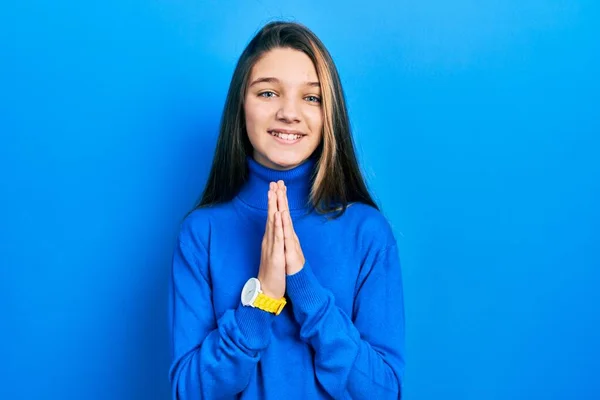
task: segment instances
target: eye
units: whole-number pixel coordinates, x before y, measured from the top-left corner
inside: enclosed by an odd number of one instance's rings
[[[320,103],[321,99],[319,97],[311,95],[312,96],[308,96],[304,99],[306,99],[310,102],[316,103]]]
[[[262,97],[269,98],[275,96],[275,93],[271,91],[267,91],[260,93],[259,96]]]

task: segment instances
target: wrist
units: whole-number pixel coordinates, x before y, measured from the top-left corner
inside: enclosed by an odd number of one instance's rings
[[[279,315],[286,304],[286,300],[283,296],[277,297],[270,295],[270,291],[264,292],[259,279],[255,278],[250,278],[243,287],[241,295],[241,299],[242,305],[260,309],[274,314]]]
[[[293,267],[288,267],[286,271],[286,275],[289,276],[295,275],[296,274],[303,270],[304,266],[305,263],[301,263],[297,265],[299,266]]]
[[[262,294],[263,294],[268,297],[274,299],[278,299],[280,298],[284,296],[277,296],[274,292],[263,286],[261,286]]]

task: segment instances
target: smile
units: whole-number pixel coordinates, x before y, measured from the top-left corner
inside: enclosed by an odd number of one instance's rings
[[[288,144],[292,144],[297,142],[306,135],[302,134],[292,133],[284,133],[276,131],[269,131],[268,133],[280,142],[283,143]]]

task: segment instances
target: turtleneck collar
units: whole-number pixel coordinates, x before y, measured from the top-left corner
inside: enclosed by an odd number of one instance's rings
[[[287,188],[288,201],[290,210],[305,210],[310,206],[309,202],[309,198],[312,181],[312,174],[314,170],[315,163],[315,159],[311,157],[301,164],[289,170],[283,171],[273,169],[264,166],[255,161],[251,156],[246,157],[248,168],[248,178],[242,187],[238,195],[238,198],[252,207],[266,211],[268,207],[267,195],[269,188],[269,183],[283,180]]]

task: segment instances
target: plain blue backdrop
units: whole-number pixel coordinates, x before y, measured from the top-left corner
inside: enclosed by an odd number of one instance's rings
[[[266,22],[279,18],[303,22],[318,34],[334,56],[345,87],[360,160],[372,190],[392,224],[400,244],[405,286],[407,341],[406,400],[600,399],[600,135],[600,55],[597,2],[556,0],[366,1],[124,1],[82,2],[21,0],[1,3],[0,26],[0,399],[167,399],[169,362],[166,317],[167,282],[174,239],[181,218],[199,197],[211,163],[220,115],[235,61],[253,34]]]

